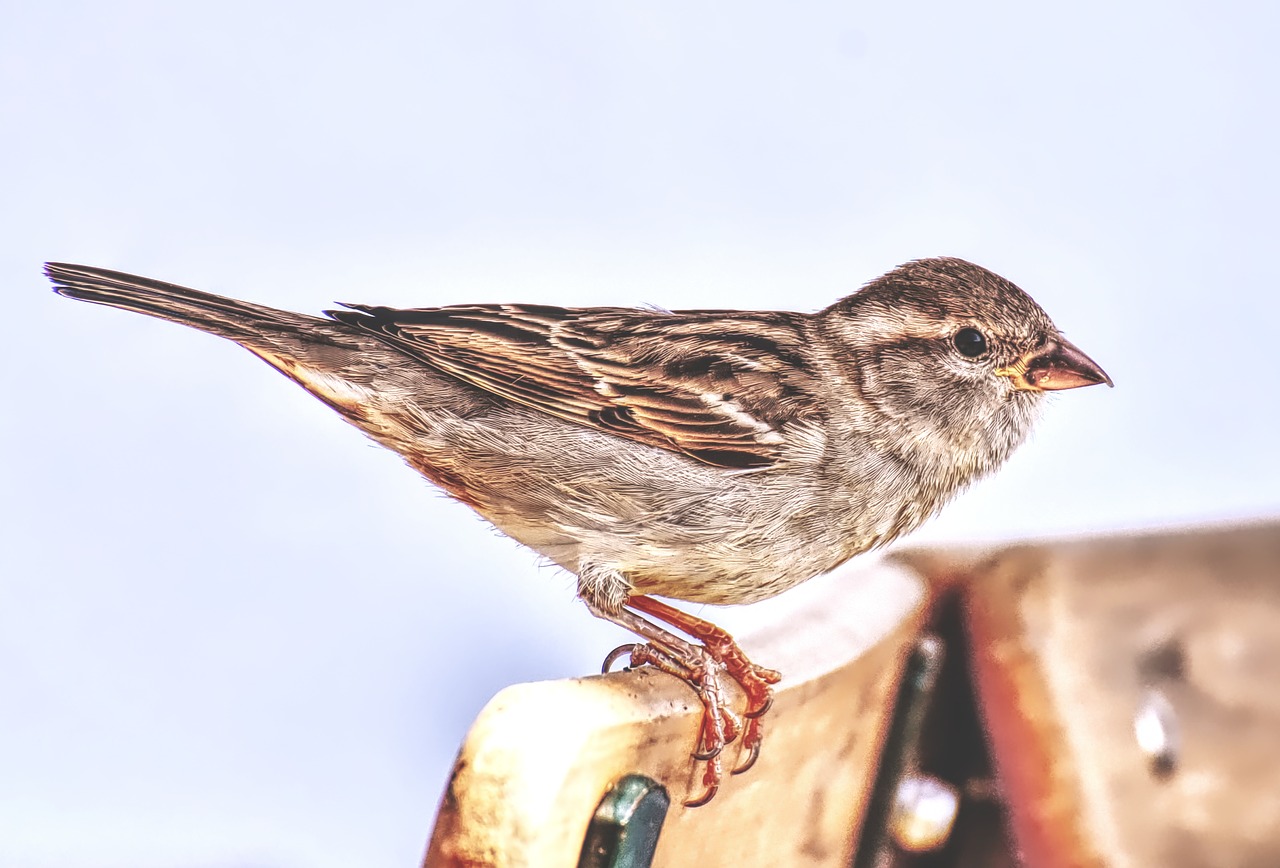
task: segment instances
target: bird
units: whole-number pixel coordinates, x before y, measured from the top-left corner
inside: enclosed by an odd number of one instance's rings
[[[576,592],[592,614],[624,627],[643,640],[614,650],[604,664],[650,665],[689,684],[704,710],[690,757],[705,766],[690,808],[709,803],[725,780],[724,747],[738,741],[737,774],[749,770],[761,752],[764,717],[781,674],[752,662],[726,631],[668,601],[731,606],[761,601],[898,538],[933,516],[963,488],[997,469],[1027,437],[1050,392],[1112,382],[1102,368],[1069,341],[1030,295],[996,273],[962,259],[940,256],[906,262],[818,312],[571,307],[524,303],[472,304],[404,309],[346,302],[320,316],[295,313],[98,267],[47,262],[45,272],[60,295],[158,317],[232,340],[278,370],[506,534],[576,576]],[[746,705],[738,714],[726,699],[726,678],[741,686]]]

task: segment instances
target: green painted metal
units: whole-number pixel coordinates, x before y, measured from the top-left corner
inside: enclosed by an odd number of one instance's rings
[[[640,775],[628,775],[617,782],[603,798],[592,819],[585,838],[578,868],[650,868],[664,820],[670,805],[670,799],[665,789],[655,781]]]

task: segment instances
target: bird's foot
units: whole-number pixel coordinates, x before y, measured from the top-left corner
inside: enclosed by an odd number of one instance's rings
[[[739,774],[749,770],[759,757],[763,734],[762,719],[772,705],[772,685],[780,680],[780,673],[753,664],[729,634],[715,625],[652,598],[640,596],[629,599],[626,607],[663,622],[698,640],[699,644],[690,643],[626,611],[616,616],[605,616],[649,639],[649,643],[620,646],[605,660],[605,672],[623,656],[629,656],[629,666],[649,665],[679,678],[689,684],[702,701],[704,709],[697,748],[692,755],[695,760],[707,763],[703,776],[703,795],[684,803],[689,807],[703,806],[715,796],[723,777],[722,750],[741,736],[739,760],[731,773]],[[729,709],[720,677],[723,672],[742,687],[747,701],[742,720]]]
[[[620,658],[627,657],[630,668],[648,665],[682,680],[689,684],[702,702],[703,710],[698,746],[691,755],[695,761],[707,763],[703,775],[703,796],[685,802],[685,807],[696,807],[706,804],[714,797],[724,776],[722,753],[725,746],[736,740],[743,731],[743,722],[729,707],[720,676],[723,667],[705,649],[685,643],[687,647],[670,650],[652,643],[621,645],[606,658],[603,671],[607,673]]]

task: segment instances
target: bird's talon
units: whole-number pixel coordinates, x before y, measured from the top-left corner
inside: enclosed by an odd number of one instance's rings
[[[611,651],[606,657],[602,666],[602,674],[610,674],[614,664],[622,657],[631,655],[638,646],[634,643],[620,645]]]
[[[704,762],[708,762],[719,756],[724,748],[723,744],[712,747],[705,751],[695,751],[691,753],[691,757],[696,761]]]
[[[683,803],[686,808],[695,808],[703,806],[710,802],[714,798],[717,793],[719,788],[717,784],[711,784],[701,798],[694,800],[688,800]]]
[[[742,774],[748,771],[754,766],[760,755],[761,741],[757,741],[751,745],[747,759],[732,770],[730,774],[737,775]]]
[[[764,703],[760,708],[744,712],[743,716],[749,720],[754,720],[763,717],[771,708],[773,704],[774,698],[771,694],[767,698]]]

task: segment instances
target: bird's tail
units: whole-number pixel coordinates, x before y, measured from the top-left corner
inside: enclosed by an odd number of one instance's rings
[[[370,384],[379,371],[394,367],[401,354],[361,330],[332,320],[268,307],[128,274],[88,266],[48,263],[45,270],[59,295],[138,312],[202,330],[232,340],[295,381],[357,425],[377,437],[381,428],[370,428],[368,407],[379,391]]]
[[[224,337],[247,346],[277,345],[281,337],[306,331],[310,341],[322,340],[326,332],[333,334],[332,322],[317,317],[285,311],[220,296],[147,278],[95,267],[58,263],[46,263],[45,273],[53,283],[56,292],[66,297],[138,312],[185,325]]]

